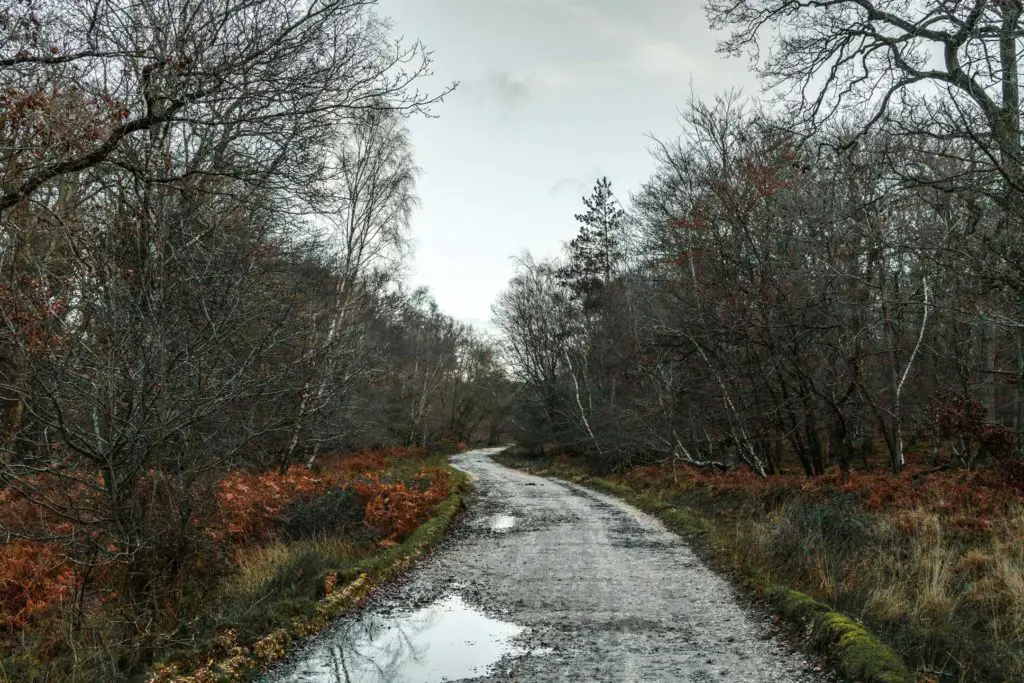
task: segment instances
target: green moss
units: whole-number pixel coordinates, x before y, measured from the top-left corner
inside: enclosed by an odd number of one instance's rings
[[[804,593],[787,588],[783,586],[774,585],[763,591],[764,597],[772,603],[778,611],[788,618],[797,619],[811,619],[818,615],[829,611],[830,607]]]
[[[872,683],[910,683],[914,680],[898,656],[883,644],[860,624],[845,616],[832,610],[818,615],[814,622],[816,630],[820,630],[822,639],[834,643],[833,648],[836,653],[840,671],[847,679]]]
[[[839,671],[847,680],[869,683],[910,683],[913,678],[897,655],[874,636],[861,624],[847,616],[833,610],[827,605],[804,593],[776,585],[763,590],[763,596],[786,618],[804,622],[814,644],[835,657]]]

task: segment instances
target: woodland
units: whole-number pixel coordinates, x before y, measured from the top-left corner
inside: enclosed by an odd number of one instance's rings
[[[1019,0],[707,0],[709,26],[725,32],[722,53],[751,60],[775,97],[752,98],[736,92],[687,103],[676,136],[651,140],[653,174],[639,190],[621,199],[601,177],[575,217],[579,231],[556,259],[520,255],[516,274],[493,305],[493,337],[453,319],[405,279],[418,178],[406,122],[435,112],[456,85],[425,93],[432,54],[422,43],[397,38],[371,0],[170,0],[124,4],[100,0],[5,0],[0,12],[0,677],[61,681],[79,670],[103,679],[140,675],[168,651],[196,646],[196,632],[218,633],[195,596],[237,595],[267,544],[331,536],[345,548],[390,548],[406,539],[449,492],[448,469],[427,454],[511,440],[533,461],[553,457],[708,514],[733,529],[722,543],[760,550],[756,567],[734,553],[736,571],[787,579],[876,627],[927,680],[1019,680],[1024,674],[1024,231],[1024,177],[1019,70],[1023,7]],[[273,582],[267,567],[250,598]]]
[[[1024,484],[1024,180],[1019,69],[1023,10],[1018,0],[937,2],[892,0],[709,0],[705,5],[710,27],[722,32],[721,53],[750,60],[773,97],[752,98],[732,91],[684,107],[677,136],[652,139],[653,173],[640,190],[620,200],[601,177],[576,217],[580,231],[556,259],[521,256],[517,274],[493,306],[501,353],[519,392],[512,408],[520,454],[548,460],[558,454],[676,507],[701,510],[718,525],[722,565],[756,583],[779,580],[826,600],[885,634],[925,680],[1020,680],[1024,675],[1024,509],[1020,495]]]
[[[14,680],[119,679],[142,672],[160,652],[193,645],[205,630],[197,610],[223,577],[238,576],[242,549],[277,536],[315,536],[324,517],[349,508],[370,541],[394,542],[448,491],[436,474],[385,477],[387,457],[497,438],[496,401],[506,394],[507,381],[482,335],[440,311],[427,291],[410,289],[404,279],[417,172],[404,122],[428,113],[451,89],[425,94],[417,84],[430,69],[431,55],[419,42],[399,41],[367,1],[172,0],[168,2],[12,1],[0,4],[0,636],[5,654],[0,674]],[[358,483],[324,461],[325,454],[366,452]],[[332,494],[337,506],[311,504],[317,494]]]

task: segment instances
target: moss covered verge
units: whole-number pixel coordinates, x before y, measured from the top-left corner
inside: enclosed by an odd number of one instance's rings
[[[247,680],[285,656],[288,650],[301,639],[323,631],[336,617],[359,608],[377,587],[397,577],[442,537],[463,505],[463,495],[469,480],[461,471],[450,468],[449,494],[433,511],[428,519],[399,544],[388,547],[353,546],[341,539],[334,541],[280,543],[265,550],[225,588],[222,597],[231,599],[228,607],[209,617],[213,623],[204,629],[209,635],[201,644],[169,654],[152,669],[146,680],[155,683],[206,683]],[[253,597],[264,590],[271,598]]]
[[[907,668],[900,657],[862,624],[803,592],[766,581],[764,577],[733,561],[736,554],[738,537],[731,531],[730,524],[715,519],[693,507],[670,503],[662,498],[605,478],[594,476],[564,460],[523,458],[506,451],[495,458],[499,463],[536,474],[557,477],[611,494],[657,517],[671,530],[695,541],[695,547],[711,564],[733,576],[743,588],[765,600],[790,623],[799,626],[805,634],[810,645],[833,661],[836,669],[846,680],[867,683],[912,683],[917,679]]]
[[[803,593],[782,586],[774,585],[763,590],[762,595],[786,618],[803,624],[812,644],[833,657],[839,671],[846,680],[870,683],[903,683],[915,680],[899,656],[872,634],[860,623]]]

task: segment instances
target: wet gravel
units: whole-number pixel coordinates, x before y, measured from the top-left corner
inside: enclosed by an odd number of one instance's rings
[[[474,488],[467,509],[448,538],[401,581],[380,590],[362,616],[343,619],[295,653],[263,681],[405,681],[425,683],[429,680],[530,681],[603,681],[767,683],[771,682],[820,683],[833,679],[820,671],[821,663],[798,651],[773,631],[769,617],[742,603],[726,581],[705,567],[681,538],[666,530],[659,521],[607,495],[561,481],[537,477],[500,466],[490,459],[498,448],[457,455],[452,463],[472,475]],[[443,617],[417,616],[443,612],[455,597],[460,611]],[[345,663],[376,658],[385,664],[354,666]],[[504,639],[491,636],[480,624],[491,624]],[[479,664],[468,674],[464,663],[470,657]],[[414,633],[400,632],[407,623],[418,623]]]

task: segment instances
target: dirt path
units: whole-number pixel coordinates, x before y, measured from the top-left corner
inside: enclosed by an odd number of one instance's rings
[[[378,597],[363,616],[342,621],[312,642],[264,680],[273,681],[402,681],[419,682],[467,679],[491,681],[642,681],[806,682],[828,680],[803,658],[770,636],[765,617],[740,606],[727,583],[702,565],[685,543],[653,518],[613,498],[570,484],[532,476],[497,465],[489,457],[495,449],[457,455],[452,463],[473,475],[475,492],[457,531],[405,581]]]

